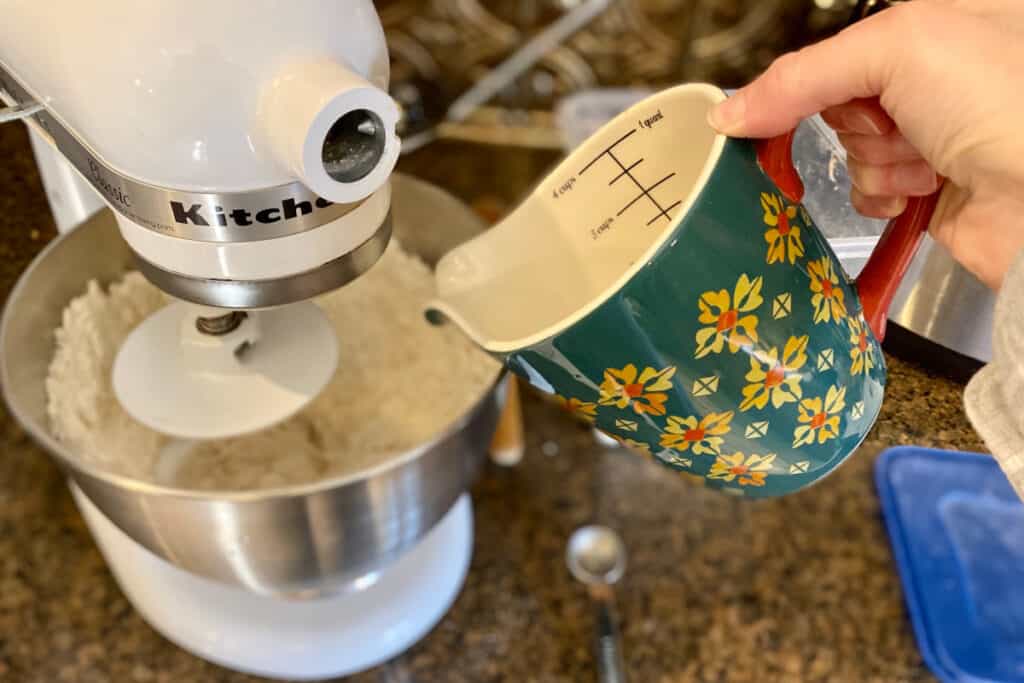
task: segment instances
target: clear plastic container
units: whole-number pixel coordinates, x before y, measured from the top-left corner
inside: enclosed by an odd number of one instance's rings
[[[562,135],[564,147],[567,152],[573,150],[597,131],[600,127],[631,106],[653,94],[653,90],[638,88],[610,88],[579,91],[560,100],[555,109],[556,124]]]

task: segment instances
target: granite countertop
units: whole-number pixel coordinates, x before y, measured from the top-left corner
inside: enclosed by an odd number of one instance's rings
[[[872,464],[882,449],[902,443],[974,451],[982,447],[961,410],[961,386],[890,357],[890,392],[879,422],[861,451],[833,476],[812,489],[785,499],[753,503],[692,487],[671,473],[623,452],[598,447],[591,434],[532,397],[524,402],[529,445],[523,463],[509,470],[490,465],[473,491],[477,530],[475,554],[466,586],[449,615],[426,639],[394,663],[351,679],[356,682],[555,683],[593,680],[591,614],[587,597],[563,568],[564,541],[577,525],[598,520],[620,530],[630,551],[630,567],[618,591],[626,660],[632,679],[643,683],[831,681],[852,682],[932,681],[915,647],[872,481]],[[60,472],[4,411],[0,412],[0,680],[19,682],[92,681],[238,682],[255,680],[200,661],[158,636],[131,607],[116,586],[69,496]],[[0,294],[4,299],[18,274],[54,232],[21,126],[0,127]],[[405,163],[406,169],[446,185],[484,211],[497,211],[554,159],[544,154],[428,148]],[[479,194],[483,184],[498,191],[493,195]]]

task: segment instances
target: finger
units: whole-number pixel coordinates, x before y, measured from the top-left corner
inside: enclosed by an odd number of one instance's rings
[[[851,203],[858,212],[867,217],[874,218],[893,218],[901,214],[906,208],[908,199],[904,197],[878,196],[866,196],[854,187],[850,192]]]
[[[885,90],[901,60],[899,50],[905,41],[902,35],[906,13],[916,3],[907,3],[881,12],[859,22],[830,38],[796,52],[784,55],[774,62],[764,74],[710,111],[709,121],[717,130],[728,135],[744,137],[767,137],[784,133],[794,128],[803,119],[829,108],[855,99],[877,97]],[[878,45],[886,45],[887,49],[878,49]]]
[[[838,134],[839,141],[847,151],[849,157],[862,163],[876,165],[881,165],[922,160],[922,156],[914,146],[898,131],[894,131],[886,135],[863,135],[843,133]]]
[[[895,129],[896,125],[881,106],[877,98],[856,99],[847,103],[831,107],[822,112],[822,117],[829,126],[841,133],[852,133],[870,135],[884,135]]]
[[[976,17],[996,21],[1002,26],[1019,31],[1024,30],[1024,18],[1011,3],[1007,3],[1006,0],[928,0],[932,2],[955,7],[957,11]]]
[[[848,159],[849,176],[854,187],[867,196],[923,196],[931,194],[937,190],[939,185],[938,176],[928,163],[922,160],[884,165],[865,164],[854,159]]]

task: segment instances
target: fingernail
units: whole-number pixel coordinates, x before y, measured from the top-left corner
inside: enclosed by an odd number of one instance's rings
[[[846,117],[847,126],[854,132],[865,134],[871,134],[880,135],[883,131],[872,117],[862,112],[853,112]]]
[[[745,115],[745,102],[743,96],[738,93],[708,110],[708,123],[715,129],[721,133],[728,135],[738,134],[742,131]]]

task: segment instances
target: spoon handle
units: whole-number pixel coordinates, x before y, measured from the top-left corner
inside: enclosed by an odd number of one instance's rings
[[[626,683],[626,677],[620,642],[620,637],[614,607],[614,602],[608,598],[602,598],[595,601],[597,612],[597,626],[596,655],[598,670],[598,683]]]

